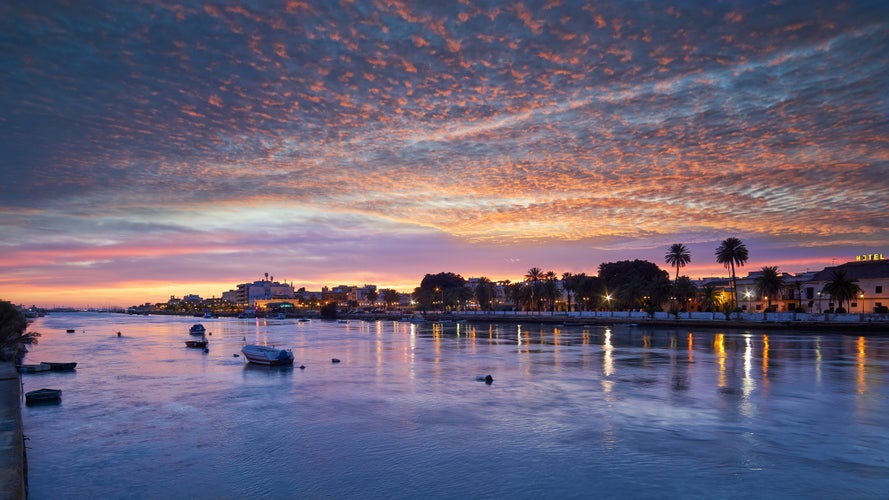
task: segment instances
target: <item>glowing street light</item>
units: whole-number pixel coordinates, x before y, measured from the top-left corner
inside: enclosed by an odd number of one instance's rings
[[[613,310],[611,306],[611,300],[612,298],[610,294],[606,294],[605,298],[608,304],[608,306],[611,312],[611,316],[613,316]]]
[[[861,303],[861,313],[863,316],[864,312],[864,294],[862,293],[859,294],[859,299]]]

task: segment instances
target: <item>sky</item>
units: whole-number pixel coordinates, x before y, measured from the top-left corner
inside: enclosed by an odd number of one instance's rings
[[[724,238],[740,237],[750,252],[740,276],[768,265],[793,274],[848,261],[860,253],[889,252],[889,1],[782,1],[350,1],[228,2],[5,0],[0,7],[0,299],[45,306],[125,306],[190,294],[212,297],[265,274],[311,291],[346,283],[412,291],[426,273],[453,272],[465,277],[520,280],[529,268],[596,275],[600,263],[643,258],[671,270],[663,259],[671,243],[685,243],[693,259],[681,272],[693,278],[728,275],[713,253]]]

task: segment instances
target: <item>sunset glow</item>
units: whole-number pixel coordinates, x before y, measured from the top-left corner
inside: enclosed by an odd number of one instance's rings
[[[790,273],[814,270],[870,252],[889,252],[889,3],[731,1],[727,3],[547,2],[290,2],[278,7],[227,2],[69,2],[11,0],[0,5],[0,57],[5,83],[0,89],[0,215],[0,299],[40,305],[129,305],[193,293],[209,298],[266,272],[306,289],[366,282],[410,292],[427,272],[519,280],[529,268],[595,274],[601,262],[639,258],[662,265],[668,245],[681,241],[691,250],[692,262],[681,272],[695,278],[728,274],[713,256],[720,241],[732,235],[745,241],[751,258],[740,274],[769,265]]]

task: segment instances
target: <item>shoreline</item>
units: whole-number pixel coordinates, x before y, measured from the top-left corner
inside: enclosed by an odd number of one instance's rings
[[[8,494],[10,499],[27,499],[26,459],[25,452],[23,426],[21,412],[21,383],[19,375],[13,362],[0,362],[0,490]]]

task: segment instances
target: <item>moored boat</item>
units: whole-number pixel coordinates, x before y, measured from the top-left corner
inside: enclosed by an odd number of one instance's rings
[[[25,394],[26,399],[26,403],[30,404],[35,403],[60,401],[61,397],[62,389],[51,389],[43,388],[35,391],[30,391]]]
[[[243,346],[242,352],[249,362],[273,366],[280,365],[292,365],[294,361],[294,357],[292,353],[289,349],[279,349],[269,346],[251,344]]]
[[[50,366],[45,363],[41,363],[37,364],[25,364],[18,366],[18,371],[21,373],[32,373],[48,371],[50,370]]]
[[[198,323],[199,324],[195,324],[189,329],[189,333],[193,335],[204,335],[206,331],[206,329],[202,324]]]
[[[202,340],[193,340],[185,341],[185,343],[187,347],[196,348],[203,348],[207,347],[208,343],[209,342],[206,339]]]
[[[71,371],[75,370],[77,363],[75,362],[43,362],[42,365],[48,365],[49,369],[53,371]]]

